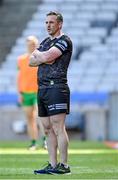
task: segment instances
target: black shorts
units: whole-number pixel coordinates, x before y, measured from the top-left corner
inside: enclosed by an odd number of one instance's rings
[[[64,113],[69,114],[70,108],[70,91],[68,87],[65,87],[61,88],[50,88],[40,89],[38,92],[38,115],[41,117],[45,117],[58,114],[60,113]]]

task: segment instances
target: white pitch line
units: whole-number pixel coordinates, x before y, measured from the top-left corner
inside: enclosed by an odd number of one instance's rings
[[[107,154],[111,153],[114,154],[118,154],[118,150],[114,149],[79,149],[81,150],[77,149],[79,150],[75,149],[77,150],[73,149],[69,149],[69,154]],[[0,148],[0,154],[46,154],[48,153],[47,150],[42,150],[30,151],[25,149],[19,148],[20,149],[16,148]]]

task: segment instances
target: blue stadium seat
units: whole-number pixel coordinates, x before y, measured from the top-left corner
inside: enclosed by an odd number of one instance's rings
[[[92,93],[94,92],[73,92],[71,95],[71,102],[73,103],[75,103],[73,102],[82,104],[87,103],[94,103],[103,104],[107,103],[109,95],[108,93],[104,92]]]
[[[18,95],[15,93],[8,93],[2,92],[4,93],[0,93],[0,106],[7,105],[18,105]]]

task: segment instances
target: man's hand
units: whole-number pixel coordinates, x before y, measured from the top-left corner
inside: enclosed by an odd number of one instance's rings
[[[40,61],[40,55],[39,57],[40,52],[37,50],[36,50],[31,54],[29,64],[31,66],[37,66],[41,64],[43,63],[41,62]]]
[[[23,101],[23,97],[19,92],[18,97],[18,105],[22,105]]]

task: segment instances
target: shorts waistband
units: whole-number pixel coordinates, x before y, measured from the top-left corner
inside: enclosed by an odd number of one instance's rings
[[[51,88],[61,88],[68,87],[68,85],[66,84],[54,84],[52,85],[42,85],[38,88],[40,89]]]

